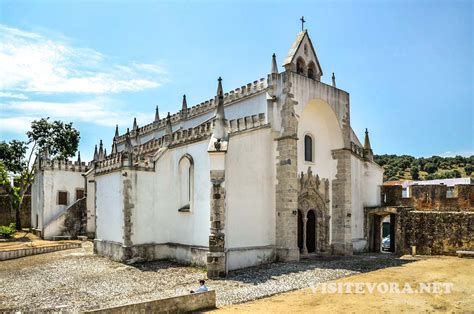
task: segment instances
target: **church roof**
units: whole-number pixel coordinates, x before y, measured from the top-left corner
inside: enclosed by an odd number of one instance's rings
[[[307,30],[305,30],[298,33],[296,38],[291,47],[286,58],[283,63],[283,66],[290,64],[294,61],[295,57],[295,56],[305,37],[307,37],[308,40],[310,44],[311,48],[314,53],[318,68],[321,70],[321,75],[323,75],[321,66],[320,65],[318,58],[316,54],[316,51],[308,34]]]

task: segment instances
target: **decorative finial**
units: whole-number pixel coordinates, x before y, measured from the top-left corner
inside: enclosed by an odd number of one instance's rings
[[[222,81],[222,79],[220,76],[218,79],[217,97],[220,98],[218,97],[223,97]]]
[[[215,125],[213,133],[216,138],[219,139],[227,140],[227,136],[226,123],[224,107],[224,101],[222,83],[222,79],[223,78],[219,77],[218,82],[218,86],[216,98],[217,105],[215,119]]]
[[[104,158],[103,143],[101,139],[100,141],[99,148],[99,152],[98,154],[99,160],[103,160]]]
[[[116,143],[114,140],[112,144],[111,154],[114,155],[117,153],[117,148]]]
[[[373,160],[373,151],[372,151],[369,137],[369,133],[367,129],[367,127],[365,131],[364,148],[364,154],[369,160]]]
[[[156,121],[156,122],[160,120],[159,113],[159,109],[157,104],[155,112],[155,117],[154,121]]]
[[[78,156],[77,160],[78,164],[81,164],[81,158],[80,151],[78,151]]]
[[[300,20],[301,22],[301,31],[304,31],[304,23],[307,21],[304,20],[304,16],[302,16]]]
[[[336,80],[334,72],[332,74],[332,86],[335,87],[336,87]]]
[[[136,117],[134,117],[133,126],[133,130],[137,130],[138,129],[138,125],[137,122]]]
[[[274,52],[272,56],[272,61],[271,74],[278,74],[278,69],[276,60],[276,56]]]
[[[115,136],[115,138],[119,137],[118,123],[117,125],[116,123],[115,134],[114,138]]]
[[[186,96],[184,93],[182,103],[181,117],[184,119],[186,118],[188,109],[187,110],[187,105]]]
[[[171,116],[169,111],[166,118],[165,135],[165,143],[170,144],[172,139],[172,131]]]
[[[98,151],[97,144],[95,145],[94,154],[93,161],[97,161],[99,160],[99,156]]]

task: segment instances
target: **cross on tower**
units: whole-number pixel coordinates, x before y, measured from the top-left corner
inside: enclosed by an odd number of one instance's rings
[[[301,28],[303,32],[304,30],[304,23],[307,21],[304,20],[304,16],[302,16],[300,20],[301,22]]]

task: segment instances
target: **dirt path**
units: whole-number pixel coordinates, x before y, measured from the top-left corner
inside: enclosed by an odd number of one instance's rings
[[[31,233],[26,232],[22,231],[18,231],[12,239],[0,239],[0,251],[7,251],[23,249],[28,248],[33,248],[44,247],[55,246],[67,243],[82,243],[78,240],[69,240],[53,241],[43,240],[39,238]]]
[[[383,293],[378,292],[380,284],[372,294],[365,287],[365,292],[361,294],[354,293],[356,288],[352,288],[352,293],[346,293],[322,294],[320,286],[315,294],[312,289],[299,290],[243,304],[225,307],[216,311],[223,313],[239,313],[243,312],[262,313],[375,313],[384,312],[394,313],[405,312],[453,312],[474,313],[474,259],[451,257],[435,257],[421,260],[416,262],[363,274],[353,276],[334,281],[331,283],[398,283],[401,290],[407,282],[414,289],[419,289],[419,284],[434,282],[452,283],[452,292],[448,294],[420,293],[411,294]]]

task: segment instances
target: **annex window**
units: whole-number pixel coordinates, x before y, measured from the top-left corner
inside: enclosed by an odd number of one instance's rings
[[[76,197],[75,199],[76,201],[83,198],[84,196],[84,189],[80,188],[77,188],[76,191]]]
[[[454,186],[450,186],[446,188],[448,189],[447,190],[446,197],[448,198],[452,198],[456,197],[455,195],[455,191]]]
[[[179,177],[179,212],[187,212],[191,211],[193,200],[194,176],[194,165],[192,157],[188,154],[185,154],[180,160],[178,165]]]
[[[313,138],[309,135],[305,135],[304,140],[304,151],[305,161],[313,162],[314,161],[313,157]]]
[[[65,191],[58,191],[58,205],[68,205],[68,193]]]

